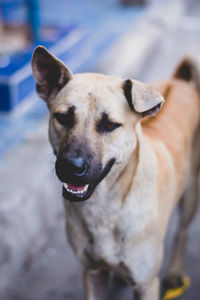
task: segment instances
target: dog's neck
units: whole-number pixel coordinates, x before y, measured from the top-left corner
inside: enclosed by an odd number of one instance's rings
[[[139,161],[140,149],[140,143],[138,139],[137,138],[137,143],[136,147],[133,151],[131,156],[130,159],[125,167],[118,177],[117,180],[118,184],[120,184],[121,188],[121,194],[122,202],[123,204],[125,200],[128,192],[134,180],[135,175],[137,171]]]
[[[134,129],[136,138],[136,144],[125,164],[121,168],[119,167],[118,171],[115,169],[111,170],[110,174],[105,180],[104,185],[105,183],[105,190],[110,192],[110,196],[112,199],[112,192],[114,200],[117,194],[117,198],[119,198],[122,205],[125,202],[130,191],[134,187],[135,191],[142,188],[140,183],[138,186],[138,181],[143,183],[147,181],[149,182],[149,178],[152,178],[156,176],[155,171],[152,164],[156,163],[157,159],[155,155],[154,150],[149,142],[144,135],[142,131],[142,127],[140,122],[138,122]]]

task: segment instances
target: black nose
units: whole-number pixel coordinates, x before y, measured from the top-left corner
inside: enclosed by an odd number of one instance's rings
[[[64,182],[70,180],[74,179],[74,177],[83,177],[86,173],[88,169],[88,165],[84,158],[80,157],[76,157],[70,156],[66,153],[62,153],[57,159],[55,167],[56,167],[56,173],[59,179]]]
[[[86,174],[87,170],[88,167],[86,161],[81,157],[77,157],[79,158],[68,158],[68,163],[72,173],[77,176],[84,176]]]

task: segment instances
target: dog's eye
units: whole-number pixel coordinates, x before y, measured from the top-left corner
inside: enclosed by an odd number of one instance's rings
[[[59,124],[67,128],[72,128],[74,126],[75,120],[75,108],[76,107],[72,106],[70,107],[69,107],[68,111],[63,113],[59,112],[53,114],[54,118],[56,119]]]
[[[54,117],[58,122],[61,125],[68,128],[72,128],[74,123],[74,117],[69,115],[70,114],[58,113],[54,113]]]
[[[121,124],[112,122],[111,121],[107,121],[103,126],[106,132],[107,131],[112,131],[117,128],[121,126]]]
[[[110,132],[116,129],[121,126],[123,125],[115,122],[113,122],[108,120],[107,116],[104,115],[103,117],[97,125],[97,131],[100,132]]]

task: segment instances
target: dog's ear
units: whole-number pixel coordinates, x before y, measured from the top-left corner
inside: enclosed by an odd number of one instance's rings
[[[63,63],[54,56],[47,51],[44,47],[38,46],[35,50],[32,59],[32,67],[33,73],[36,83],[36,89],[39,96],[46,101],[51,97],[55,97],[56,95],[62,88],[71,78],[72,76],[71,72],[67,69]]]
[[[149,115],[155,115],[160,109],[164,101],[164,98],[155,90],[150,86],[144,83],[134,80],[126,79],[128,80],[123,81],[122,87],[130,108],[141,115],[143,117]]]

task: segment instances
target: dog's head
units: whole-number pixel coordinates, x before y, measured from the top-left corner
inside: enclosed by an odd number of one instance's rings
[[[65,198],[74,201],[79,201],[88,199],[93,193],[96,187],[110,173],[116,174],[124,168],[136,148],[136,134],[134,129],[137,123],[143,116],[156,113],[159,109],[163,101],[161,95],[145,84],[129,79],[124,81],[118,78],[96,74],[88,73],[73,75],[65,65],[51,54],[44,47],[38,47],[34,53],[32,61],[33,74],[36,81],[38,95],[45,100],[48,106],[50,112],[49,135],[52,146],[57,159],[55,165],[57,177],[63,182],[63,193]]]

